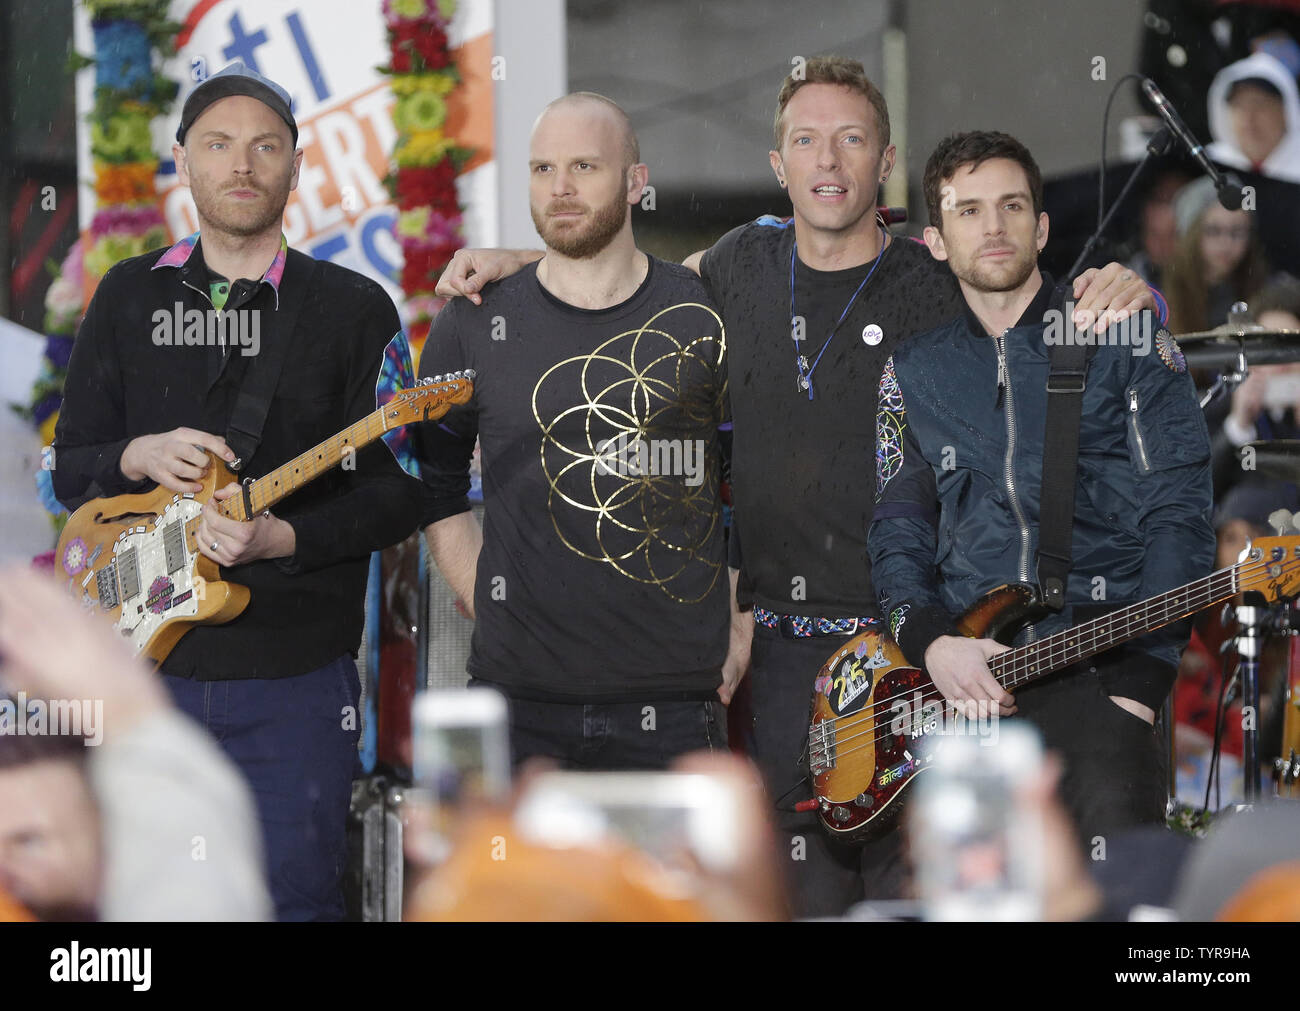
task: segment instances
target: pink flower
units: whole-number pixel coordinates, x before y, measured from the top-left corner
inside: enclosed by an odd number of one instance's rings
[[[159,208],[154,205],[139,206],[115,205],[98,210],[92,219],[90,229],[92,236],[97,238],[110,234],[143,235],[152,228],[165,225],[165,221]]]

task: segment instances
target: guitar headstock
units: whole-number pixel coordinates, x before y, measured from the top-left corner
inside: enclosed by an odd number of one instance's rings
[[[1300,595],[1300,535],[1287,535],[1255,538],[1240,555],[1237,566],[1239,590],[1260,592],[1271,602]]]
[[[467,403],[473,392],[474,369],[422,379],[417,386],[398,391],[383,408],[386,428],[424,421],[436,420],[444,415],[451,407]]]

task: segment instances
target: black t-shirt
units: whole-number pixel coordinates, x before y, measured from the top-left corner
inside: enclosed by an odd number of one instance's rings
[[[437,315],[420,361],[420,376],[472,368],[477,373],[472,401],[435,424],[417,425],[414,434],[427,494],[423,525],[467,510],[468,468],[476,434],[481,444],[484,506],[483,539],[475,583],[476,622],[468,671],[518,697],[594,701],[712,697],[728,645],[728,585],[719,493],[719,435],[725,409],[725,342],[720,318],[693,272],[651,257],[646,280],[628,300],[607,310],[583,310],[562,302],[541,287],[534,264],[485,290],[482,307],[457,298]]]
[[[795,264],[795,308],[804,321],[804,338],[795,349],[789,288],[794,232],[793,223],[767,216],[725,234],[704,256],[700,270],[723,314],[727,332],[733,436],[733,530],[742,551],[742,596],[777,613],[837,617],[879,614],[865,547],[874,504],[874,455],[878,385],[883,365],[900,341],[955,317],[962,309],[959,287],[946,264],[934,260],[923,244],[894,236],[811,375],[814,399],[798,387],[797,355],[803,354],[812,367],[841,314],[874,264],[827,272]]]

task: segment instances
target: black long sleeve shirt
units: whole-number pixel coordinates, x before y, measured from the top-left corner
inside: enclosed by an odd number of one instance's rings
[[[225,437],[240,382],[259,357],[216,345],[161,344],[157,311],[211,310],[201,244],[190,237],[171,247],[119,262],[101,281],[77,337],[69,365],[64,402],[56,430],[53,480],[56,496],[71,509],[91,498],[147,490],[153,482],[128,480],[119,469],[122,452],[133,438],[189,427]],[[418,482],[406,475],[385,445],[378,441],[356,453],[354,468],[334,468],[278,504],[273,513],[293,526],[296,542],[293,556],[222,568],[222,579],[248,586],[252,597],[244,613],[225,625],[196,627],[182,638],[162,664],[163,672],[203,680],[289,677],[313,670],[360,646],[369,554],[414,532],[419,518]],[[292,335],[277,326],[282,290],[308,283],[313,261],[303,254],[287,249],[239,306],[260,312],[260,343],[291,340],[258,449],[240,470],[240,478],[261,476],[375,410],[375,384],[387,344],[401,328],[394,304],[376,283],[351,270],[322,261],[306,293]]]

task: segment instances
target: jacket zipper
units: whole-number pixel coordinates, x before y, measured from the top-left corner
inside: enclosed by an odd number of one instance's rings
[[[211,296],[210,292],[206,292],[187,281],[182,280],[183,285],[198,293],[212,305]]]
[[[1005,336],[1006,330],[995,339],[998,359],[999,385],[1005,392],[1005,408],[1007,439],[1007,448],[1004,461],[1004,474],[1009,503],[1020,529],[1021,547],[1019,573],[1021,582],[1029,583],[1029,555],[1030,531],[1018,498],[1013,475],[1013,467],[1016,442],[1016,430],[1014,414],[1014,400],[1005,351]]]
[[[1138,423],[1138,415],[1139,403],[1137,390],[1131,388],[1128,392],[1130,423],[1138,450],[1143,472],[1148,474],[1151,469],[1140,427]]]

